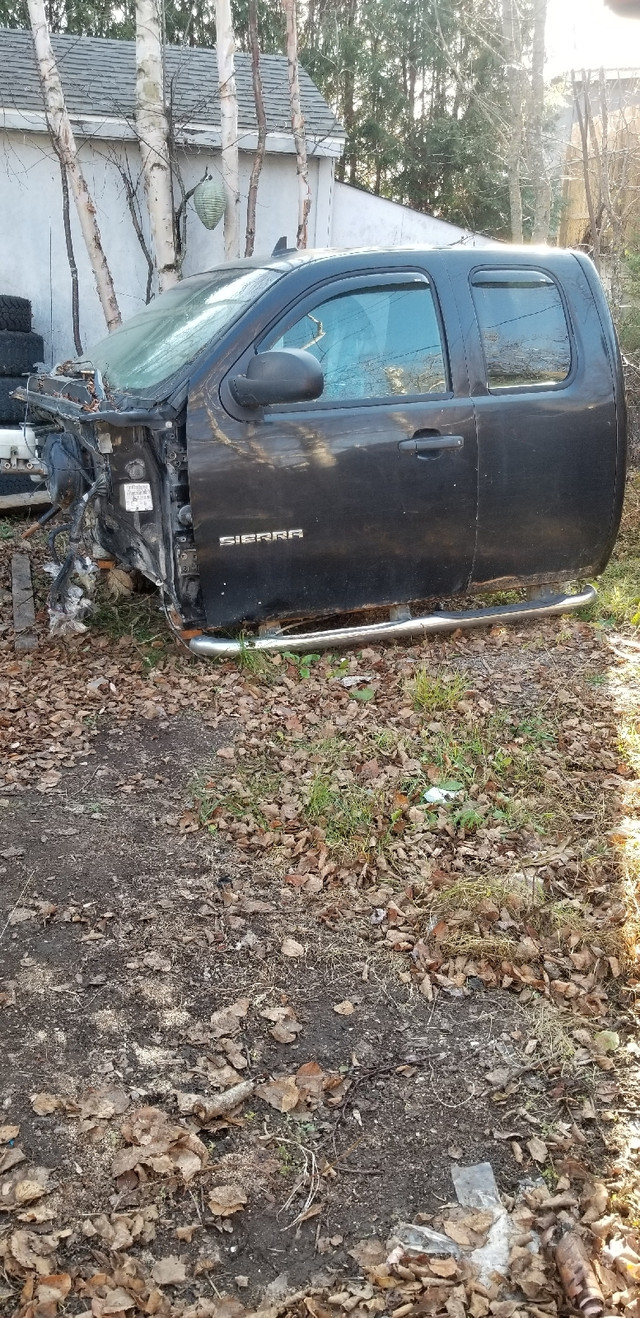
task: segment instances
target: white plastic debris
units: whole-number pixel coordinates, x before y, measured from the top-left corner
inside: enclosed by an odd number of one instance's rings
[[[503,1209],[491,1164],[486,1162],[467,1167],[455,1165],[451,1166],[451,1176],[453,1181],[457,1199],[461,1206],[475,1209],[488,1210]]]
[[[452,790],[444,788],[432,787],[425,792],[422,799],[424,802],[432,804],[441,804],[458,799],[461,795],[460,790]]]
[[[62,635],[70,635],[85,632],[87,628],[82,620],[93,608],[93,603],[88,592],[95,588],[97,576],[97,567],[90,558],[83,556],[75,559],[73,569],[82,585],[68,585],[64,592],[64,599],[49,607],[49,629],[51,634]],[[60,565],[50,562],[44,565],[44,571],[55,578],[60,573]]]
[[[478,1277],[482,1284],[489,1285],[493,1273],[507,1274],[511,1244],[514,1233],[514,1225],[501,1201],[493,1170],[488,1162],[466,1167],[452,1165],[451,1174],[458,1201],[462,1207],[477,1210],[492,1211],[494,1219],[484,1245],[472,1251],[469,1257],[476,1268]],[[540,1247],[535,1236],[529,1246],[532,1253],[537,1253]]]
[[[449,1256],[458,1259],[462,1258],[462,1253],[458,1245],[448,1237],[428,1227],[407,1223],[400,1223],[394,1229],[393,1235],[387,1243],[387,1247],[390,1251],[387,1261],[390,1266],[401,1260],[403,1254],[412,1253]]]

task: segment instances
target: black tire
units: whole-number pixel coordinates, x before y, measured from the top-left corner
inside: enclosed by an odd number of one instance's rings
[[[31,329],[32,313],[30,301],[25,298],[9,295],[0,295],[0,330],[29,333]]]
[[[27,376],[7,376],[0,378],[0,426],[19,424],[24,420],[26,404],[10,397],[11,393],[17,388],[26,384]]]
[[[41,336],[32,332],[28,333],[0,330],[0,377],[15,376],[32,371],[36,363],[43,360],[43,340]]]

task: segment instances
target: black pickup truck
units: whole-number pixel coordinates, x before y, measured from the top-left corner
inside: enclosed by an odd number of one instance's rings
[[[49,375],[31,377],[25,392],[51,496],[69,526],[69,550],[53,588],[54,607],[65,610],[73,567],[84,553],[140,571],[158,585],[195,653],[229,655],[248,643],[272,650],[316,648],[573,609],[593,598],[593,586],[566,595],[566,581],[596,577],[612,552],[620,517],[625,473],[626,421],[620,357],[607,302],[591,261],[577,252],[498,246],[490,248],[284,252],[266,260],[243,260],[185,279],[100,343],[86,360],[67,361]],[[438,599],[521,587],[528,592],[522,604],[444,612]],[[301,633],[299,625],[376,608],[375,620]],[[432,611],[412,616],[411,605],[427,599]]]

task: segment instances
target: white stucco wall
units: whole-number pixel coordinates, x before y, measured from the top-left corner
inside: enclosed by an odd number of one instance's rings
[[[45,339],[45,366],[74,355],[71,318],[71,285],[63,228],[59,164],[45,133],[0,128],[0,292],[27,296],[33,303],[33,326]],[[334,159],[320,155],[309,158],[312,205],[309,227],[310,246],[337,247],[468,244],[475,246],[495,245],[494,241],[334,181]],[[123,320],[144,306],[147,267],[131,222],[120,174],[113,161],[127,155],[134,180],[139,177],[139,156],[136,142],[111,141],[104,136],[84,141],[79,149],[82,163],[95,202],[103,243],[112,272]],[[293,246],[297,224],[297,193],[295,156],[285,151],[268,153],[261,176],[256,213],[256,255],[268,255],[283,234]],[[105,325],[72,200],[71,222],[80,286],[80,331],[85,352],[105,334]],[[210,268],[223,260],[223,224],[211,233],[202,226],[189,202],[185,275]],[[211,173],[219,172],[219,153],[214,147],[193,145],[178,151],[178,161],[187,191],[199,181],[207,165]],[[243,248],[247,193],[253,155],[249,150],[240,152]]]
[[[0,131],[0,292],[27,296],[33,303],[33,328],[44,336],[46,366],[75,354],[71,323],[71,284],[63,229],[59,165],[46,135],[32,132]],[[112,272],[123,320],[144,305],[147,266],[132,226],[121,178],[112,158],[127,151],[134,180],[140,174],[137,145],[100,140],[83,142],[79,153],[96,206],[104,246]],[[293,245],[297,223],[297,194],[295,157],[286,153],[266,156],[258,191],[255,253],[269,255],[279,237],[285,234]],[[80,329],[85,352],[107,332],[75,212],[71,199],[71,223],[80,287]],[[325,247],[329,241],[333,159],[318,156],[309,161],[313,204],[310,220],[311,244]],[[223,223],[212,232],[202,226],[190,201],[184,275],[210,268],[223,260]],[[203,176],[206,164],[212,174],[219,170],[219,153],[212,149],[192,147],[179,152],[178,159],[187,191]],[[253,156],[241,151],[241,220],[243,249],[248,184]]]
[[[444,246],[462,243],[467,246],[485,247],[498,245],[495,240],[480,234],[476,234],[417,211],[337,181],[334,186],[331,233],[331,245],[335,247],[388,246],[404,246],[417,244]]]

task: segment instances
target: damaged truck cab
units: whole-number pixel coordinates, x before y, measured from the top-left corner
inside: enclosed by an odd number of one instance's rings
[[[246,628],[260,629],[252,644],[268,649],[316,648],[576,608],[593,598],[593,586],[567,596],[565,582],[594,577],[604,568],[615,542],[625,485],[626,422],[620,356],[607,303],[593,265],[580,252],[507,247],[284,253],[267,261],[243,260],[182,281],[101,342],[87,360],[65,362],[49,375],[31,377],[24,393],[53,503],[69,526],[69,550],[53,588],[54,604],[62,610],[74,566],[83,555],[116,561],[154,581],[198,654],[236,653]],[[411,614],[415,602],[525,587],[529,598],[517,605]],[[300,623],[376,608],[374,621],[299,633]]]

